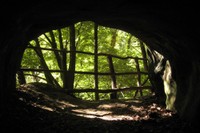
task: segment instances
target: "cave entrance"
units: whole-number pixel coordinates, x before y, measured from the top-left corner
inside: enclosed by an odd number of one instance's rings
[[[146,52],[148,48],[145,43],[131,34],[119,29],[105,27],[91,21],[82,21],[84,22],[79,22],[64,28],[57,29],[44,33],[28,43],[26,50],[25,49],[21,63],[21,67],[16,76],[17,86],[29,83],[28,84],[35,82],[34,84],[39,83],[52,85],[52,87],[65,91],[68,94],[86,100],[124,99],[127,99],[150,95],[152,95],[152,86],[149,77],[148,62]]]

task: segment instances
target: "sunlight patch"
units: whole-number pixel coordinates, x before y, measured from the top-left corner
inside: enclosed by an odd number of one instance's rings
[[[84,115],[85,113],[85,115],[89,115],[100,116],[98,117],[110,114],[112,114],[112,112],[110,111],[104,111],[93,109],[75,109],[71,111],[73,112]]]
[[[125,104],[117,103],[111,103],[109,104],[103,104],[98,106],[97,108],[102,109],[106,109],[119,108],[125,108],[129,105]]]
[[[33,102],[32,106],[38,108],[36,107],[43,109],[44,110],[51,111],[52,112],[56,110],[50,107],[45,106],[34,103]]]
[[[65,109],[63,108],[74,107],[78,107],[78,105],[74,105],[74,104],[68,102],[62,101],[57,100],[57,102],[61,104],[59,107]]]

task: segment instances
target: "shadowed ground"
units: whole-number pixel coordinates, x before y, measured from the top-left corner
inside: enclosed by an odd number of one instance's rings
[[[61,91],[60,90],[56,90],[50,87],[42,87],[38,88],[38,86],[30,84],[20,86],[14,94],[14,98],[13,103],[10,107],[7,115],[2,117],[1,121],[3,129],[5,128],[6,131],[20,131],[32,133],[33,132],[53,133],[74,132],[89,133],[96,132],[94,133],[127,132],[169,132],[192,132],[192,126],[186,122],[180,119],[176,113],[166,110],[165,107],[159,104],[154,97],[148,97],[141,99],[119,100],[93,101],[83,101],[79,99],[68,96]]]

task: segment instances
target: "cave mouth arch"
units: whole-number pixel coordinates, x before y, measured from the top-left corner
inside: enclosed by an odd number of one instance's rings
[[[7,3],[1,10],[2,10],[3,23],[1,32],[2,34],[1,48],[3,49],[1,58],[3,63],[1,66],[2,70],[1,81],[1,102],[2,108],[7,105],[8,101],[7,98],[12,96],[9,95],[15,88],[15,74],[19,66],[20,59],[22,55],[22,51],[25,49],[27,40],[30,40],[41,33],[50,29],[57,27],[62,27],[65,23],[70,24],[82,20],[93,20],[105,25],[122,29],[135,35],[146,43],[151,47],[161,53],[171,61],[174,70],[178,85],[177,92],[177,100],[176,105],[182,118],[192,121],[198,125],[198,121],[199,115],[198,111],[200,100],[198,96],[196,96],[199,92],[199,82],[198,74],[200,73],[199,68],[199,53],[197,45],[199,43],[198,39],[199,31],[197,27],[199,22],[195,19],[198,12],[198,8],[195,8],[191,3],[183,4],[178,3],[172,4],[165,4],[167,3],[157,4],[153,3],[145,4],[141,3],[131,4],[125,1],[118,3],[108,3],[108,6],[103,3],[99,5],[88,3],[84,3],[84,8],[80,5],[76,6],[76,1],[66,4],[62,3],[29,3],[25,6],[19,2],[12,9],[17,12],[11,12],[7,15],[3,14],[6,8],[10,8]],[[56,9],[58,10],[51,11],[51,9]],[[92,8],[89,6],[95,6]]]
[[[75,109],[80,106],[78,106],[74,104],[65,104],[65,108],[67,106],[69,106],[69,108],[76,108],[69,111],[71,111],[75,114],[79,115],[77,116],[82,116],[86,117],[95,118],[102,117],[102,119],[103,119],[111,120],[111,118],[105,117],[102,116],[110,114],[116,115],[115,114],[117,111],[113,108],[119,108],[123,110],[130,106],[132,110],[130,110],[129,111],[131,111],[127,113],[127,114],[135,112],[133,110],[140,110],[142,112],[143,110],[134,106],[130,105],[129,102],[125,103],[121,102],[123,103],[115,103],[114,105],[110,104],[110,105],[107,104],[103,105],[99,105],[94,107],[99,109],[95,109],[93,108],[91,109]],[[155,117],[155,114],[151,113],[152,110],[149,110],[150,113],[147,115],[146,116],[143,114],[144,116],[142,117],[138,117],[137,115],[133,117],[125,116],[126,115],[122,116],[115,116],[116,117],[115,120],[129,119],[130,120],[145,120],[149,119],[149,114],[151,117]],[[157,104],[153,103],[152,102],[151,109],[155,109],[162,110],[164,113],[164,108],[160,108]],[[41,107],[44,109],[51,111],[55,111],[52,108],[43,106],[40,106]],[[167,113],[162,114],[161,117],[170,117],[172,114],[168,112],[168,115]],[[39,99],[41,94],[35,94],[33,95],[38,95]],[[106,109],[107,109],[107,113],[106,111],[104,112],[101,110]],[[36,104],[33,106],[37,107],[38,106],[39,108],[39,105]],[[109,112],[108,109],[109,109],[113,110]],[[31,89],[31,87],[35,88],[33,86],[29,86]],[[94,112],[99,112],[99,114],[98,114]],[[134,101],[129,101],[132,102],[134,103]],[[59,104],[63,104],[63,101],[62,103]],[[130,112],[132,111],[133,111],[134,112]]]
[[[45,17],[45,13],[38,17],[40,18],[40,19],[44,17],[46,19],[43,21],[47,23],[45,23],[40,24],[40,23],[36,21],[30,23],[29,21],[27,22],[31,24],[28,24],[21,26],[27,30],[21,32],[25,35],[26,40],[29,39],[29,41],[32,37],[32,39],[45,31],[49,31],[51,29],[59,28],[68,25],[70,25],[77,22],[85,20],[90,20],[98,23],[103,26],[120,29],[128,32],[141,39],[148,43],[148,45],[154,49],[155,49],[160,52],[168,58],[171,58],[170,51],[174,49],[171,47],[167,47],[167,50],[165,45],[167,45],[173,43],[173,37],[168,34],[165,33],[154,29],[156,25],[151,23],[146,23],[142,20],[145,18],[141,18],[137,16],[135,17],[129,22],[126,20],[121,19],[120,21],[119,16],[123,14],[119,13],[119,14],[101,14],[103,17],[103,19],[99,18],[99,16],[94,16],[86,11],[86,12],[85,16],[83,12],[80,16],[76,14],[75,17],[69,15],[69,16],[66,22],[65,14],[61,15],[58,20],[54,20],[60,12],[56,13],[55,14],[51,16]],[[33,20],[27,16],[23,19],[29,19]],[[27,44],[24,43],[23,50]],[[113,15],[111,20],[109,15],[111,15]],[[119,21],[114,21],[117,19],[119,19]],[[152,26],[154,27],[154,28],[148,28]],[[17,65],[18,63],[19,65],[19,59],[18,61]],[[153,30],[153,34],[152,32],[151,30]],[[24,33],[23,32],[26,32],[26,34]],[[160,28],[159,26],[158,29]],[[172,62],[173,64],[173,59]]]

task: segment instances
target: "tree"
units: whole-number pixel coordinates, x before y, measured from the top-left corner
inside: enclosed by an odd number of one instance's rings
[[[109,98],[109,94],[102,94],[98,93],[98,90],[116,89],[131,86],[136,86],[138,77],[130,72],[136,72],[140,67],[140,71],[147,71],[147,65],[145,61],[139,59],[145,56],[142,51],[144,50],[143,47],[144,43],[129,33],[116,29],[102,26],[90,21],[85,21],[83,22],[79,22],[63,28],[49,31],[36,38],[35,40],[31,41],[29,46],[25,52],[23,58],[22,62],[22,66],[32,68],[32,70],[38,69],[39,65],[39,74],[41,79],[45,79],[47,83],[52,84],[57,87],[65,89],[69,93],[67,94],[72,94],[71,91],[75,89],[95,89],[95,93],[91,93],[75,94],[74,95],[78,97],[83,97],[86,99],[94,99],[98,100],[104,98]],[[123,97],[128,97],[133,96],[133,91],[130,91],[130,93],[123,93]],[[114,92],[110,96],[115,100],[118,96],[118,92]],[[141,79],[140,84],[147,79],[147,76],[142,76],[141,74],[140,79]],[[136,56],[140,65],[136,67],[134,56]],[[32,61],[29,60],[29,55],[32,55]],[[30,64],[34,63],[35,60],[35,66]],[[128,73],[124,76],[123,73]],[[44,74],[42,76],[42,70]],[[118,75],[116,73],[122,73]]]

